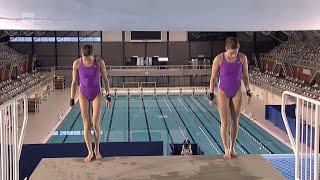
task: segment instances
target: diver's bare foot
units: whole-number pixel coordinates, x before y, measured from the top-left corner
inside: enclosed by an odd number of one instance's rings
[[[225,160],[230,159],[231,159],[230,151],[228,150],[226,150],[224,156],[223,155],[224,159],[227,159]]]
[[[99,151],[95,151],[95,155],[97,160],[99,160],[103,159],[103,157],[100,153]]]
[[[234,149],[230,150],[230,155],[233,159],[233,157],[237,157],[238,155]]]
[[[88,155],[84,160],[84,162],[91,162],[93,157],[93,153],[89,153]]]

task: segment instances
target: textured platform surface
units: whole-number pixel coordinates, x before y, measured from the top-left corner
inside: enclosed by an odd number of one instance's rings
[[[240,156],[231,160],[223,160],[221,156],[191,156],[187,157],[179,156],[156,156],[126,157],[110,157],[100,161],[94,161],[90,163],[84,163],[82,158],[54,158],[42,159],[30,178],[32,180],[54,180],[70,179],[81,180],[94,179],[98,180],[111,179],[170,179],[174,180],[197,179],[235,179],[239,180],[260,179],[268,179],[272,180],[285,179],[266,159],[259,155],[247,155],[245,156]]]

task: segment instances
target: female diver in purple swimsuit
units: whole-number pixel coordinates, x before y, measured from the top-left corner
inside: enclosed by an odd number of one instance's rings
[[[210,82],[210,104],[212,108],[214,105],[214,86],[216,77],[219,71],[218,96],[218,108],[220,116],[221,122],[221,127],[220,131],[225,153],[223,158],[228,159],[237,156],[234,147],[238,132],[239,118],[241,109],[242,97],[241,83],[241,79],[243,79],[248,99],[248,103],[250,103],[252,95],[249,88],[248,67],[247,56],[239,52],[240,45],[237,39],[232,37],[226,38],[226,51],[216,56],[213,62],[212,68],[212,72]],[[231,138],[231,144],[229,138],[229,131],[228,126],[231,118],[231,123],[232,123],[230,132]]]
[[[93,49],[92,45],[86,44],[81,49],[81,53],[82,57],[78,59],[73,62],[72,80],[71,89],[71,93],[70,106],[73,107],[74,105],[74,99],[78,82],[78,77],[80,84],[80,93],[79,98],[82,120],[83,118],[84,133],[84,137],[88,151],[88,156],[83,160],[86,162],[90,162],[95,154],[97,161],[103,158],[101,154],[99,149],[100,137],[100,125],[101,103],[102,99],[100,83],[101,74],[104,81],[106,93],[106,107],[110,109],[111,103],[111,96],[109,92],[109,83],[107,77],[105,62],[101,59],[94,59]],[[92,117],[92,123],[94,131],[95,147],[94,152],[92,148],[92,144],[90,139],[91,133],[90,134],[91,125],[89,115],[89,106],[90,100],[92,103],[93,114]]]

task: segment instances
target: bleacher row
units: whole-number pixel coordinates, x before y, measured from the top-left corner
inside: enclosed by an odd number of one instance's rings
[[[304,67],[308,67],[312,69],[319,67],[320,67],[320,43],[316,41],[294,41],[290,40],[290,41],[281,44],[270,51],[266,54],[260,54],[260,59],[271,60],[276,60],[281,59],[288,63],[295,64]]]
[[[316,61],[320,62],[320,46],[319,42],[313,41],[305,42],[301,41],[288,41],[288,42],[280,44],[280,45],[270,51],[269,54],[284,57],[297,58],[307,60]]]
[[[278,74],[266,71],[267,72],[262,72],[255,68],[250,70],[249,73],[250,78],[250,82],[256,85],[260,86],[259,82],[261,82],[269,86],[272,86],[276,88],[281,93],[286,90],[298,93],[311,98],[315,99],[320,100],[320,87],[318,84],[314,84],[312,87],[307,84],[302,80],[300,80],[290,77],[283,78]]]
[[[27,73],[27,57],[21,54],[3,43],[0,43],[0,67],[1,73],[0,80],[0,105],[7,101],[13,98],[22,93],[26,93],[28,96],[36,92],[35,87],[42,88],[36,85],[42,85],[50,80],[51,73],[46,73],[33,71],[32,73]],[[18,67],[18,71],[14,71],[14,74],[11,73],[13,67]],[[32,99],[37,99],[36,97]],[[30,102],[30,97],[29,100]]]
[[[26,57],[21,54],[13,49],[2,43],[0,43],[0,65],[5,65],[19,62],[20,61],[26,60]]]
[[[0,104],[5,103],[3,102],[7,101],[21,93],[26,91],[26,90],[30,89],[36,85],[43,81],[47,78],[47,74],[38,72],[34,72],[31,74],[27,73],[23,74],[22,75],[17,77],[17,79],[13,80],[8,80],[0,83]]]

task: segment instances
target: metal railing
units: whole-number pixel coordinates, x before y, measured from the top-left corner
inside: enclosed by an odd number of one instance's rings
[[[282,106],[281,110],[282,116],[289,138],[295,157],[295,179],[310,179],[319,180],[319,124],[320,119],[319,114],[320,102],[289,91],[285,91],[282,95]],[[289,125],[285,111],[285,106],[287,101],[290,97],[295,98],[296,104],[296,109],[295,132],[295,140]]]
[[[188,69],[211,69],[211,65],[162,65],[158,66],[106,66],[106,69],[109,70],[174,70],[181,69],[179,70]],[[56,66],[52,67],[41,67],[35,68],[41,72],[45,71],[46,72],[51,72],[53,71],[52,68],[57,71],[68,70],[72,70],[72,66]]]
[[[140,86],[139,87],[139,82],[123,82],[123,88],[131,88],[129,87],[134,88],[132,87],[136,88],[139,88]]]
[[[159,66],[107,66],[107,70],[142,70],[140,69],[147,70],[169,70],[186,69],[210,69],[211,67],[211,65],[161,65]]]
[[[208,88],[206,87],[155,87],[157,88],[151,87],[147,87],[143,88],[111,88],[110,90],[112,95],[115,95],[115,93],[118,95],[126,95],[129,93],[128,92],[133,95],[139,95],[142,93],[141,92],[147,95],[180,95],[181,93],[184,94],[189,95],[191,94],[196,95],[194,94],[201,95],[207,95],[208,93]]]
[[[157,82],[140,82],[140,88],[149,88],[147,87],[151,88],[149,87],[153,88],[156,88],[157,86]]]
[[[0,130],[1,152],[0,158],[1,160],[1,180],[19,180],[19,161],[25,133],[27,123],[28,119],[28,106],[27,97],[24,93],[11,100],[5,103],[0,106]],[[20,106],[23,110],[23,118],[20,118],[19,111],[19,103],[21,105],[23,102],[23,107]],[[20,120],[22,120],[22,128],[19,135],[19,129],[18,125]]]

